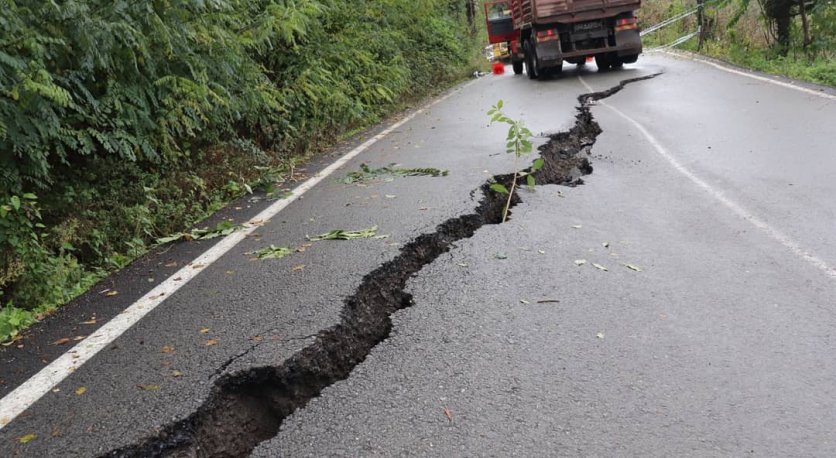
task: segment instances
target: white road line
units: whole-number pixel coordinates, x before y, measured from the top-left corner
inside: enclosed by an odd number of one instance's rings
[[[822,271],[832,279],[836,281],[836,269],[828,265],[824,260],[802,248],[800,244],[724,195],[722,191],[716,189],[682,165],[644,126],[612,105],[601,100],[596,103],[606,107],[630,123],[642,134],[658,153],[672,165],[674,169],[682,174],[741,218],[749,222],[796,255],[808,263]],[[591,92],[596,92],[582,77],[578,76],[582,84]]]
[[[818,91],[775,79],[757,75],[744,71],[739,70],[688,54],[663,50],[659,50],[663,53],[678,57],[682,57],[711,66],[726,72],[746,77],[760,81],[792,89],[812,95],[831,100],[836,100],[836,96],[822,91]]]
[[[0,400],[0,430],[4,427],[81,366],[158,306],[207,267],[216,261],[265,222],[273,217],[313,187],[352,159],[395,130],[425,111],[480,80],[475,80],[435,100],[392,125],[349,152],[293,190],[290,196],[274,203],[246,223],[243,228],[231,234],[164,281],[88,337],[44,368],[10,393]]]

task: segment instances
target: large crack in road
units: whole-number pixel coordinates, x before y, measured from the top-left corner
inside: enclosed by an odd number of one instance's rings
[[[366,358],[372,349],[390,335],[392,313],[412,305],[412,297],[405,292],[407,281],[424,267],[452,248],[455,242],[472,236],[481,226],[501,223],[503,210],[507,197],[489,190],[490,181],[479,188],[482,198],[474,212],[447,220],[430,233],[421,235],[403,247],[398,256],[366,275],[353,295],[346,299],[340,323],[334,327],[320,332],[313,343],[280,365],[253,368],[219,377],[206,402],[187,418],[164,427],[159,433],[140,442],[106,453],[107,457],[140,457],[155,456],[178,457],[246,457],[258,444],[275,436],[285,418],[320,394],[323,389],[348,377],[353,369]],[[595,101],[611,96],[631,83],[652,78],[659,74],[625,80],[609,90],[579,95],[575,125],[570,130],[550,136],[548,142],[539,148],[545,166],[534,174],[537,183],[573,186],[582,183],[581,176],[593,173],[587,157],[601,129],[591,114],[591,107]],[[492,180],[510,187],[513,174],[495,176]],[[522,201],[516,191],[512,197],[512,207]]]

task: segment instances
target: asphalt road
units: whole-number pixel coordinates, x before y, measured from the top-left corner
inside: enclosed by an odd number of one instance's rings
[[[654,79],[636,82],[591,108],[603,132],[591,150],[592,173],[577,187],[547,185],[523,193],[509,223],[483,226],[426,265],[405,285],[413,305],[392,314],[392,330],[344,380],[334,382],[284,421],[279,432],[256,445],[253,456],[521,456],[562,455],[833,456],[836,452],[836,319],[831,309],[836,303],[836,157],[833,153],[836,100],[827,98],[664,55],[647,55],[623,71],[605,73],[568,66],[562,78],[537,82],[511,75],[485,77],[462,87],[380,140],[245,239],[0,431],[1,456],[96,456],[160,436],[160,431],[215,401],[220,381],[261,368],[294,369],[292,361],[348,316],[344,302],[369,282],[366,275],[390,261],[400,262],[404,245],[443,223],[475,211],[486,179],[525,167],[504,153],[505,128],[489,125],[485,112],[501,97],[510,116],[523,118],[534,132],[555,133],[572,128],[579,94],[610,89],[623,80],[662,72]],[[446,177],[401,177],[360,186],[338,180],[361,165],[446,168]],[[0,379],[9,380],[6,394],[50,358],[16,366],[15,354],[46,347],[56,334],[38,330],[22,349],[4,348]],[[337,229],[360,229],[376,225],[389,238],[307,243],[306,236]],[[281,260],[254,261],[248,253],[271,244],[304,248]],[[125,290],[166,274],[149,269],[120,279],[112,287]],[[235,427],[215,427],[219,440],[234,440]],[[188,264],[192,252],[181,247],[176,262]],[[346,341],[347,353],[360,346]]]

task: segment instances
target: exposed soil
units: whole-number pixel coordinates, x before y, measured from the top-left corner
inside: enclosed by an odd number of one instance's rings
[[[313,343],[280,365],[254,368],[223,376],[216,381],[211,395],[201,407],[186,419],[170,424],[156,435],[141,442],[107,453],[110,457],[240,457],[247,456],[258,444],[275,436],[285,418],[297,409],[302,408],[328,386],[349,376],[354,367],[361,363],[375,346],[389,336],[392,327],[390,314],[412,305],[412,297],[405,292],[407,280],[451,248],[455,242],[472,236],[483,225],[500,223],[507,196],[492,192],[487,182],[474,193],[482,197],[475,212],[450,219],[439,225],[434,232],[422,235],[403,247],[397,257],[367,274],[354,294],[346,299],[340,324],[321,332]],[[581,177],[593,172],[587,156],[601,130],[589,111],[593,102],[614,94],[630,83],[657,76],[653,75],[624,81],[609,90],[580,96],[575,126],[571,130],[554,135],[539,150],[545,163],[542,169],[534,173],[537,185],[552,184],[573,186],[584,183]],[[509,188],[513,174],[492,177]],[[522,201],[517,193],[512,198],[512,206]]]

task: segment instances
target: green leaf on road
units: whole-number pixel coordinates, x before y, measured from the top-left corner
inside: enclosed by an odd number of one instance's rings
[[[507,188],[503,185],[499,183],[494,183],[490,185],[490,189],[496,192],[507,195],[509,192]]]
[[[26,444],[30,442],[35,439],[37,435],[33,433],[29,433],[19,438],[19,443],[22,444]]]

